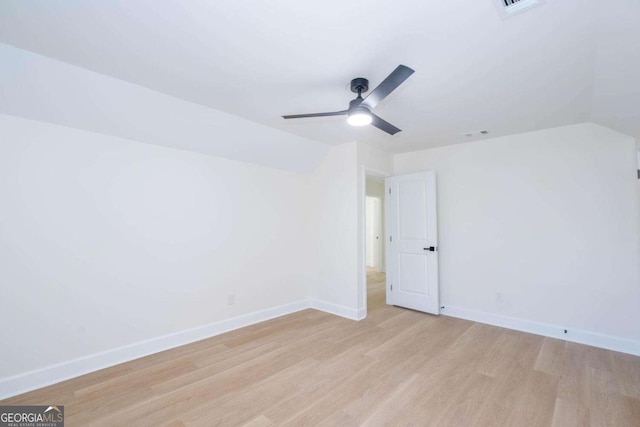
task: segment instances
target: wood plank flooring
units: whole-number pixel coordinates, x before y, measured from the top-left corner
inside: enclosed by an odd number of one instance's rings
[[[0,404],[65,404],[66,426],[304,426],[556,426],[640,426],[640,358],[632,356],[443,316],[437,317],[385,305],[384,274],[369,271],[368,318],[358,323],[310,309],[97,372],[0,402]]]

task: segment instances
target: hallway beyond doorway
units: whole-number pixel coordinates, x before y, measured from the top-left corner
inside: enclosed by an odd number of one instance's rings
[[[382,272],[378,272],[376,268],[371,267],[367,267],[367,310],[369,314],[384,307],[386,304],[386,273]]]

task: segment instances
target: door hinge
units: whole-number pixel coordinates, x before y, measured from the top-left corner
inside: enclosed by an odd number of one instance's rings
[[[391,283],[390,288],[391,292],[393,290],[393,286]]]
[[[390,242],[392,242],[392,236],[390,236]]]
[[[639,180],[640,178],[640,168],[637,172],[638,178]]]
[[[389,194],[391,194],[391,190],[390,186],[388,190]],[[640,172],[640,171],[639,170],[639,172]]]

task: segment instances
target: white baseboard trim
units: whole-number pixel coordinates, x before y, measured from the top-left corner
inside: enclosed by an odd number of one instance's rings
[[[359,310],[344,306],[335,304],[320,300],[312,299],[310,302],[310,308],[325,312],[331,314],[346,318],[352,320],[362,320],[365,314],[363,309]]]
[[[440,311],[442,315],[454,317],[506,328],[559,339],[606,349],[629,354],[640,356],[640,342],[613,336],[582,330],[573,329],[566,327],[521,319],[459,307],[445,305],[445,308]]]
[[[92,372],[197,341],[274,318],[310,308],[309,299],[296,302],[244,315],[229,319],[143,341],[103,352],[75,359],[54,365],[13,376],[0,379],[0,400],[57,383]]]

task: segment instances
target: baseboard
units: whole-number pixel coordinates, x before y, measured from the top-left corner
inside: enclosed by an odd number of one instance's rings
[[[365,315],[364,309],[359,310],[344,306],[335,304],[320,300],[312,299],[310,302],[310,307],[317,310],[332,314],[349,319],[354,320],[362,320]]]
[[[251,313],[199,327],[170,334],[69,361],[6,378],[0,379],[0,399],[7,398],[92,372],[197,341],[274,318],[293,313],[310,307],[309,299]]]
[[[530,333],[543,336],[550,337],[606,349],[629,354],[640,356],[640,342],[588,331],[573,329],[562,326],[526,320],[458,307],[445,305],[441,312],[442,315],[454,317]]]

